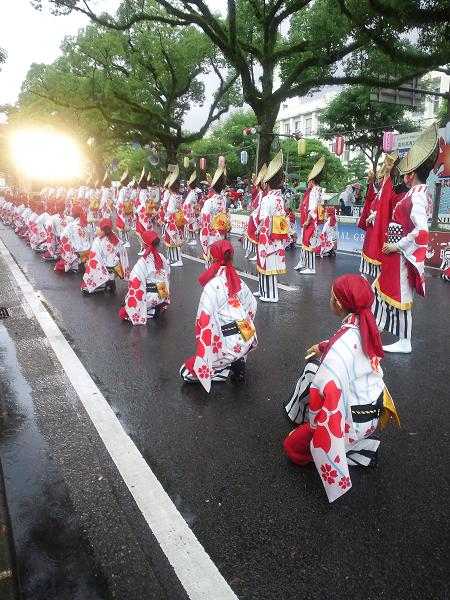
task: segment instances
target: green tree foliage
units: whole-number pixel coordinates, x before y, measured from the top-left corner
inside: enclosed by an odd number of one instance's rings
[[[176,42],[170,25],[142,22],[123,32],[103,28],[92,24],[75,36],[66,38],[61,47],[63,56],[50,65],[33,65],[24,84],[18,107],[28,107],[36,113],[43,111],[45,119],[54,112],[70,116],[75,114],[85,123],[100,123],[97,132],[88,132],[94,142],[91,146],[100,150],[105,141],[137,142],[143,145],[156,141],[165,148],[165,154],[170,163],[175,160],[178,147],[202,137],[210,125],[229,109],[230,103],[240,103],[240,95],[235,84],[237,76],[229,73],[211,41],[195,27],[188,26],[177,31]],[[183,130],[183,122],[190,109],[205,103],[205,87],[202,77],[213,72],[217,78],[217,88],[206,110],[203,125],[196,131],[187,132]],[[127,6],[125,1],[117,14],[124,18]],[[146,5],[156,10],[152,2],[148,0]]]
[[[348,161],[346,166],[350,180],[360,180],[366,177],[368,170],[367,163],[367,159],[363,156],[360,155]]]
[[[205,0],[157,0],[151,5],[145,0],[127,0],[127,10],[117,15],[97,14],[88,0],[33,0],[36,6],[51,6],[56,13],[76,10],[87,15],[96,22],[113,29],[125,31],[139,23],[163,23],[173,27],[173,36],[179,35],[176,28],[192,24],[204,33],[240,76],[244,99],[254,111],[261,130],[261,156],[264,161],[269,157],[274,125],[281,103],[288,98],[306,95],[322,86],[336,84],[397,85],[436,66],[448,63],[450,56],[447,1],[441,0],[433,3],[411,0],[228,0],[226,14],[215,13],[210,7],[212,3]],[[157,4],[159,11],[152,9]]]
[[[372,170],[376,171],[378,162],[382,152],[382,146],[383,128],[391,127],[402,133],[413,131],[418,127],[407,115],[407,108],[403,106],[377,102],[370,100],[370,88],[363,86],[354,86],[346,89],[336,96],[320,114],[321,123],[320,136],[326,139],[334,139],[339,132],[343,132],[343,136],[348,147],[360,149],[372,164]]]
[[[207,171],[213,173],[217,166],[219,156],[223,155],[226,159],[227,175],[230,180],[239,177],[250,177],[254,168],[256,149],[256,136],[243,136],[243,128],[256,126],[256,116],[250,111],[239,110],[233,113],[221,123],[214,126],[209,136],[195,142],[191,146],[198,163],[198,158],[205,157],[207,161]],[[247,165],[242,165],[240,161],[240,154],[243,149],[247,150],[249,156]]]
[[[337,157],[329,151],[327,147],[319,140],[310,137],[306,141],[306,152],[303,156],[299,156],[297,150],[297,140],[280,139],[280,146],[283,150],[285,161],[289,151],[289,165],[288,169],[290,178],[296,175],[299,181],[306,182],[307,177],[313,166],[322,155],[325,155],[326,163],[325,176],[321,183],[322,187],[326,188],[327,192],[332,192],[340,190],[344,187],[348,179],[348,172]]]

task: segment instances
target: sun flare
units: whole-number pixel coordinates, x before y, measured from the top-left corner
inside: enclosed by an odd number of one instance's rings
[[[25,175],[31,178],[62,180],[79,175],[81,171],[81,156],[76,144],[72,139],[64,135],[36,130],[25,130],[14,133],[11,140],[12,149],[16,164]]]

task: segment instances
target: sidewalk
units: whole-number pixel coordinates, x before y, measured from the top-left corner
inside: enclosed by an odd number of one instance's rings
[[[18,594],[15,576],[14,562],[12,542],[12,536],[6,502],[2,470],[0,464],[0,598],[3,600],[18,600]],[[0,413],[1,411],[1,396],[0,398]]]
[[[11,317],[0,320],[0,395],[3,418],[0,430],[0,458],[3,466],[6,495],[16,556],[17,576],[21,597],[25,600],[58,600],[135,599],[176,600],[186,597],[170,565],[153,537],[109,456],[86,412],[0,254],[0,307],[7,307]],[[0,548],[0,572],[9,568],[10,558],[3,568],[3,554]],[[3,591],[0,581],[0,600],[11,600]],[[0,490],[0,524],[3,519]]]

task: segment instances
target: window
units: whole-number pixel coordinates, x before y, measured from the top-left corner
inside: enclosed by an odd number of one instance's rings
[[[295,132],[300,132],[301,127],[299,119],[298,121],[295,121]]]
[[[306,136],[310,136],[312,132],[312,115],[307,115],[305,118],[305,134]]]
[[[441,98],[439,96],[435,96],[433,102],[433,109],[434,113],[437,113],[439,110],[440,106],[440,102]],[[433,91],[438,92],[440,92],[440,86],[436,86]]]
[[[350,150],[348,149],[344,149],[343,156],[343,162],[348,162],[349,160]]]
[[[285,123],[284,128],[285,135],[286,134],[290,134],[290,125],[289,123]]]

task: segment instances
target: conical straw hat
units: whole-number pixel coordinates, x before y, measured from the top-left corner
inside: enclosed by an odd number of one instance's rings
[[[264,181],[264,177],[266,173],[268,168],[266,163],[264,163],[255,179],[254,180],[253,184],[256,186],[260,184],[261,181]]]
[[[321,156],[321,157],[314,165],[307,178],[307,182],[308,182],[318,176],[323,170],[325,166],[325,156]]]
[[[276,156],[272,160],[269,164],[266,172],[263,179],[264,182],[267,182],[279,172],[283,165],[284,158],[283,157],[283,152],[281,148]]]
[[[400,162],[398,166],[401,175],[413,172],[429,158],[433,153],[437,145],[439,136],[438,133],[438,123],[434,123],[421,134],[404,158]]]

